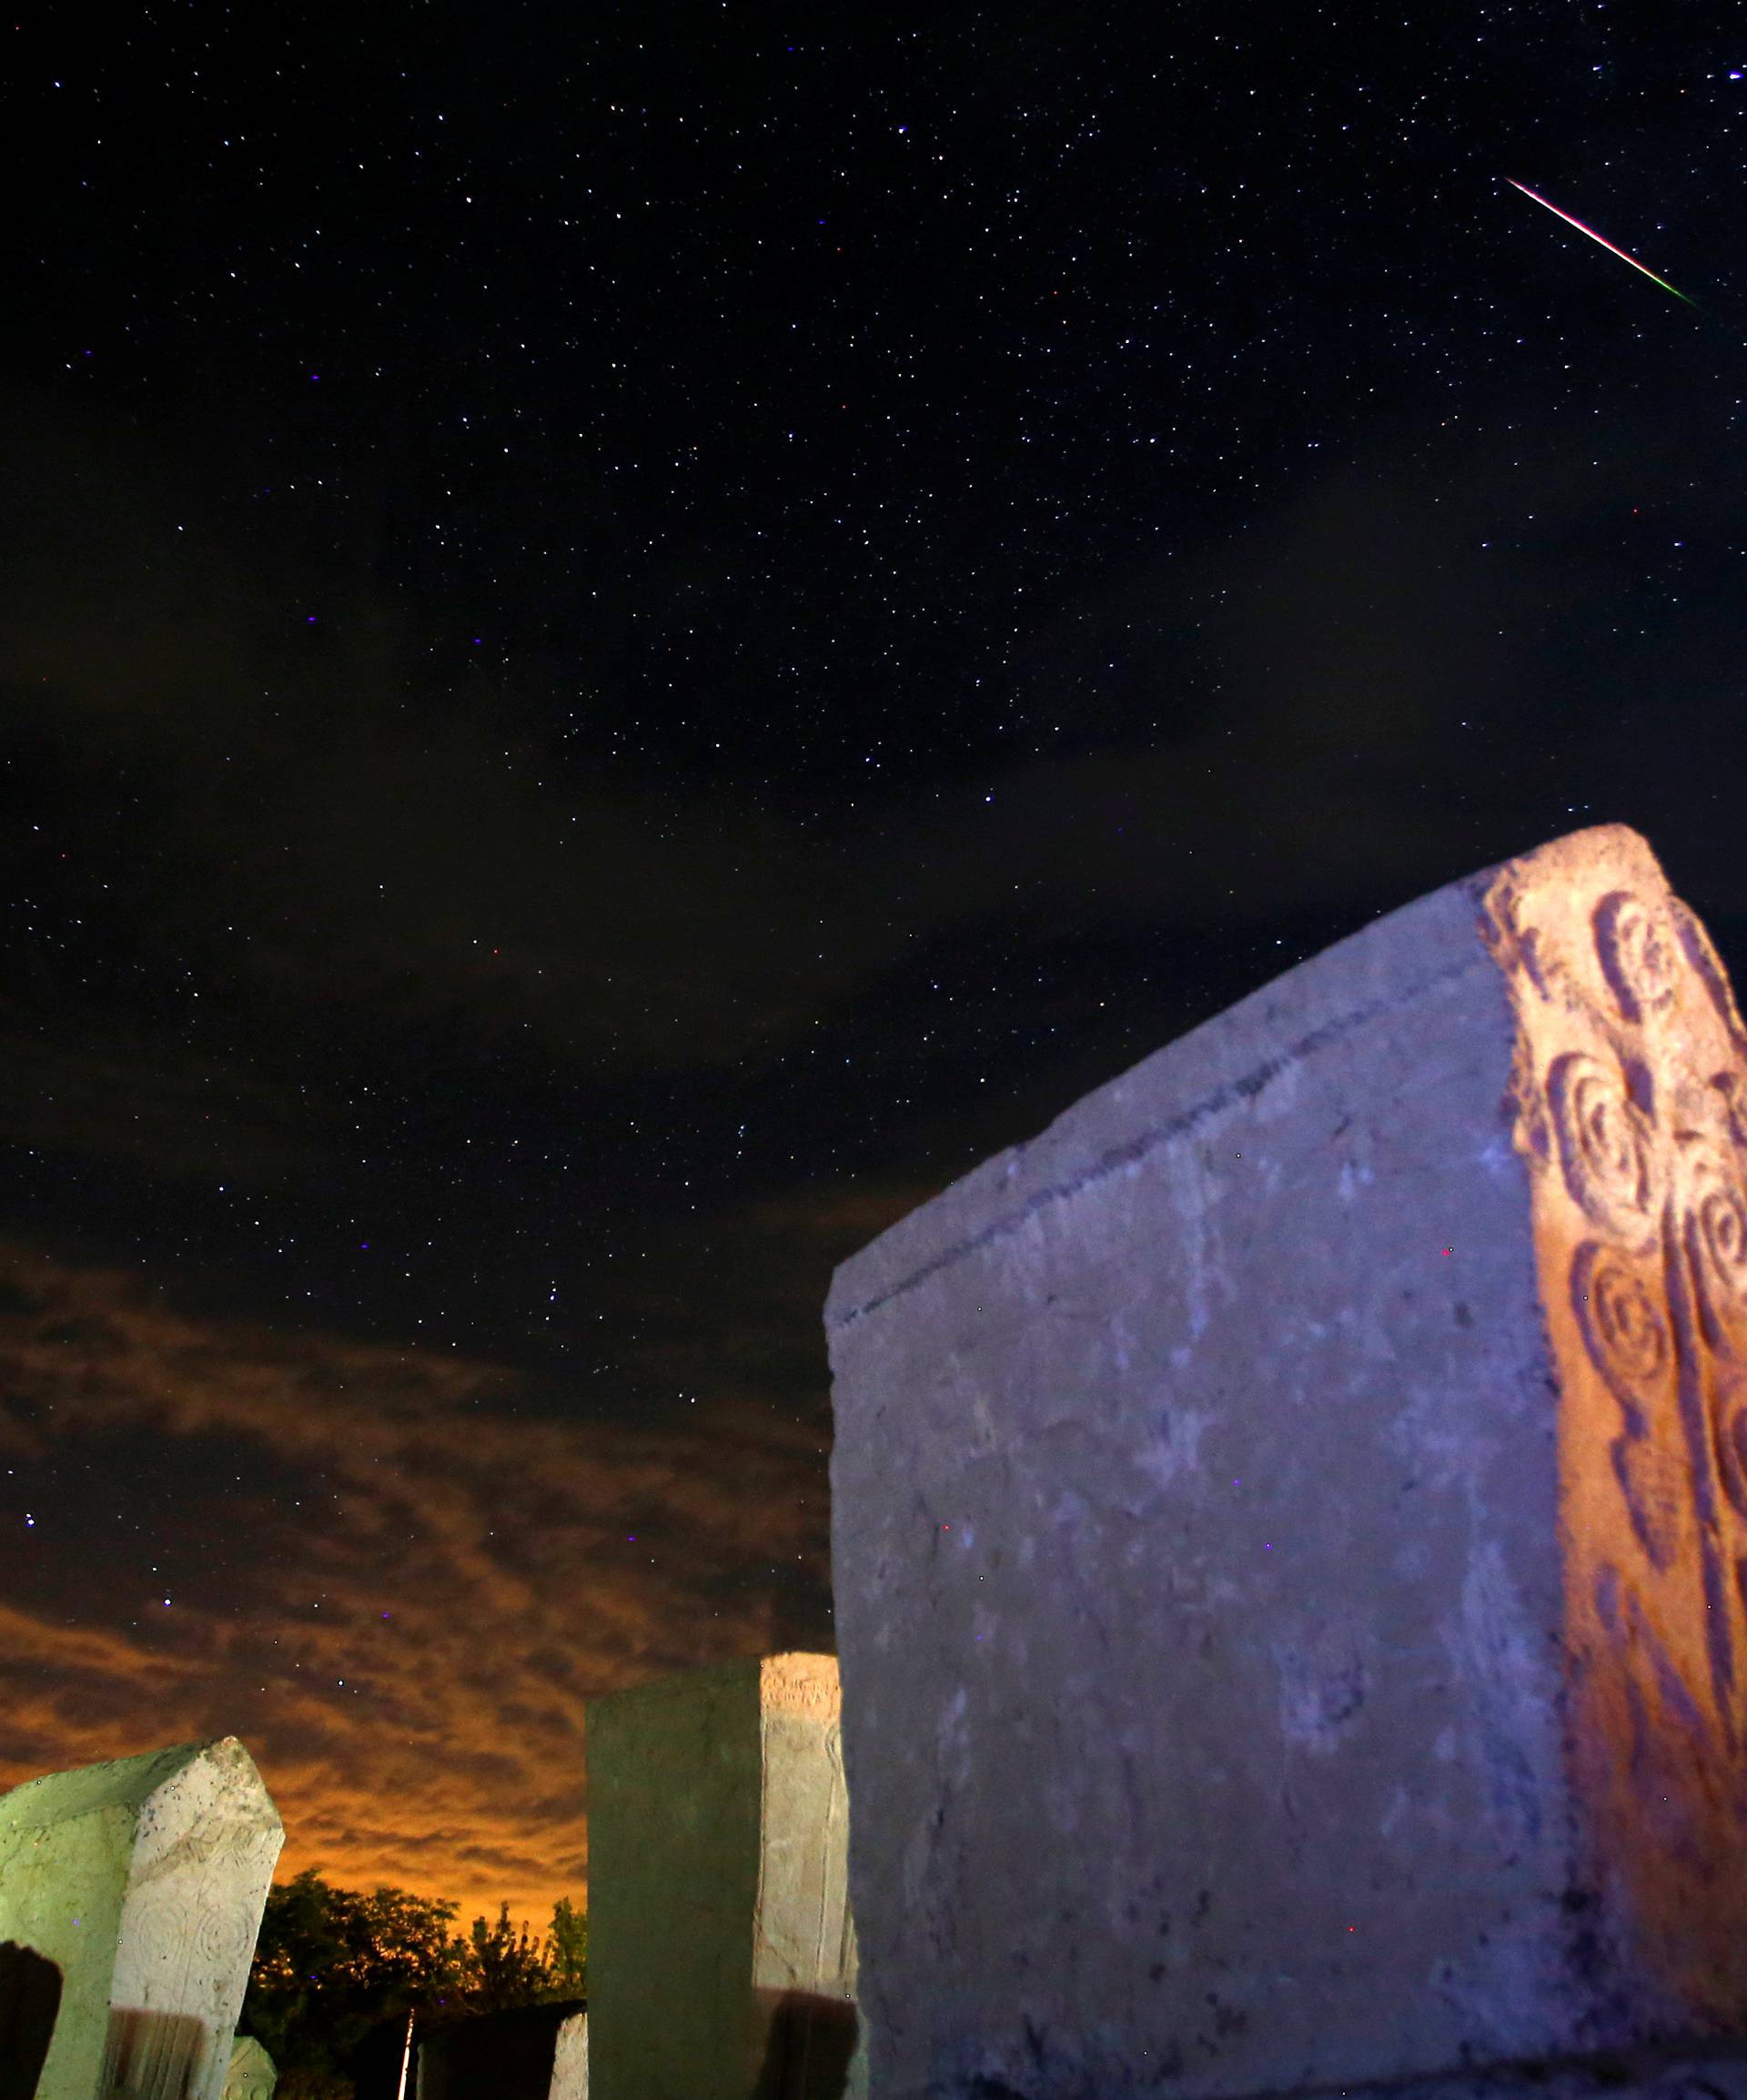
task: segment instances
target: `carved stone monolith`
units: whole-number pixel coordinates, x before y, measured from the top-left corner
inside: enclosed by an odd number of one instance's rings
[[[220,2100],[262,1911],[285,1833],[249,1754],[233,1737],[48,1775],[0,1795],[0,1941],[55,1967],[61,1979],[53,2028],[35,2100],[122,2100],[174,2094],[180,2100]],[[7,2055],[9,2038],[0,2033],[0,2061]]]
[[[865,2092],[855,2004],[855,1943],[846,1897],[847,1802],[843,1779],[837,1669],[832,1656],[790,1653],[683,1673],[591,1702],[588,1714],[590,1867],[588,2055],[591,2100],[842,2100]]]
[[[902,1221],[838,1271],[826,1310],[834,1385],[833,1560],[863,2004],[879,2097],[1282,2094],[1563,2065],[1578,2084],[1703,2048],[1713,2085],[1747,2030],[1747,1043],[1712,944],[1635,833],[1611,826],[1578,833],[1378,920],[1126,1073]]]

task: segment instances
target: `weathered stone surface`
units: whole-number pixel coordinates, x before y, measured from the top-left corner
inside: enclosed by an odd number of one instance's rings
[[[1747,1043],[1713,950],[1637,834],[1612,826],[1578,834],[1382,919],[1146,1061],[901,1223],[838,1271],[826,1313],[834,1378],[833,1555],[863,2003],[878,2096],[1233,2095],[1383,2082],[1747,2032]]]
[[[588,1720],[591,1875],[589,2050],[591,2100],[834,2100],[865,2091],[854,2004],[855,1951],[846,1897],[846,1822],[836,1664],[830,1656],[787,1654],[674,1676],[591,1703]]]
[[[556,2039],[549,2100],[589,2100],[588,2016],[585,2010],[571,2015],[560,2024]]]
[[[61,1977],[58,2007],[36,2100],[82,2100],[175,2093],[190,2100],[220,2100],[259,1921],[284,1832],[255,1766],[240,1742],[227,1738],[49,1775],[0,1796],[0,1940],[53,1964]]]
[[[220,2100],[273,2100],[278,2073],[271,2057],[263,2045],[255,2038],[240,2036],[234,2039]]]

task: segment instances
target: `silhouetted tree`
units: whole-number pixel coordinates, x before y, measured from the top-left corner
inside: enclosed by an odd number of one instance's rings
[[[547,1959],[556,1987],[554,1994],[562,1998],[587,1996],[588,1921],[586,1912],[577,1912],[567,1896],[556,1902],[548,1937]]]
[[[510,1924],[508,1902],[501,1903],[498,1919],[490,1926],[483,1916],[473,1921],[463,1959],[461,1992],[467,2011],[481,2013],[533,2004],[554,1995],[553,1978],[543,1944],[534,1938],[525,1922],[519,1930]]]
[[[557,1903],[547,1935],[537,1940],[527,1923],[513,1927],[506,1903],[493,1923],[476,1917],[465,1937],[451,1931],[458,1906],[388,1887],[368,1893],[338,1888],[309,1870],[269,1892],[240,2025],[266,2045],[279,2069],[278,2100],[352,2100],[354,2063],[364,2044],[388,2026],[400,2034],[410,2012],[420,2033],[483,2012],[585,1994],[588,1919],[565,1898]]]

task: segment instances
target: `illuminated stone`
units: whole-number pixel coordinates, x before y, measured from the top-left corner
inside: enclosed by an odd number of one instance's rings
[[[589,2100],[588,2017],[586,2011],[571,2015],[561,2024],[557,2034],[549,2100]]]
[[[834,1381],[833,1555],[863,2003],[879,2096],[1282,2093],[1747,2035],[1747,1041],[1712,945],[1634,833],[1581,833],[1378,921],[1130,1071],[900,1223],[837,1272],[827,1312]]]
[[[833,2100],[866,2090],[856,2022],[854,1938],[846,1899],[846,1826],[836,1663],[829,1655],[785,1654],[673,1676],[590,1703],[588,1713],[590,1873],[590,2100]]]
[[[58,2009],[35,2100],[121,2100],[172,2094],[179,2100],[220,2100],[264,1903],[285,1833],[256,1768],[240,1742],[227,1738],[45,1776],[0,1795],[0,1940],[52,1964],[60,1976]]]
[[[277,2082],[277,2070],[266,2048],[255,2038],[239,2036],[234,2040],[220,2100],[272,2100]]]

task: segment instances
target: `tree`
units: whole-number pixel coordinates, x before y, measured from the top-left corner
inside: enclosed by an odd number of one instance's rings
[[[501,1904],[497,1921],[489,1926],[484,1916],[474,1919],[463,1960],[461,1989],[467,2010],[482,2013],[533,2004],[556,1995],[544,1946],[533,1937],[525,1921],[519,1931],[510,1924],[508,1902]]]
[[[449,1932],[457,1906],[386,1887],[369,1894],[331,1886],[310,1869],[268,1893],[243,2014],[244,2026],[265,2044],[281,2071],[280,2091],[294,2100],[350,2095],[349,2065],[359,2045],[386,2022],[404,2023],[409,2013],[437,2014],[457,1996],[463,1972],[460,1944]]]
[[[505,1903],[494,1923],[476,1917],[465,1937],[451,1931],[458,1906],[385,1886],[369,1893],[335,1887],[310,1869],[268,1893],[241,2024],[263,2043],[279,2068],[278,2100],[352,2100],[354,2066],[360,2051],[386,2028],[403,2034],[410,2013],[421,2033],[482,2012],[585,1994],[588,1918],[563,1897],[557,1903],[547,1935],[538,1940],[527,1923],[512,1927]]]
[[[577,1913],[568,1896],[557,1901],[548,1935],[547,1960],[558,1987],[557,1995],[567,1998],[587,1996],[588,1921],[586,1912]]]

